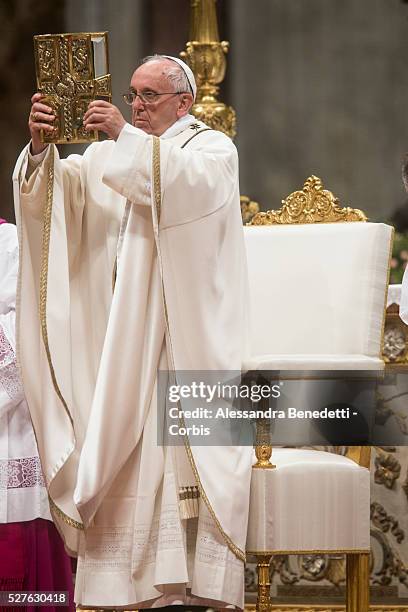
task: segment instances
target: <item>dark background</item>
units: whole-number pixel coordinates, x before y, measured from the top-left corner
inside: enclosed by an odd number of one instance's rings
[[[407,119],[408,6],[400,0],[247,0],[217,0],[220,36],[230,42],[226,79],[222,89],[223,100],[237,108],[238,134],[236,140],[240,156],[241,192],[260,202],[262,208],[278,208],[282,198],[301,186],[311,173],[321,177],[326,187],[338,196],[342,204],[362,208],[372,220],[392,220],[398,210],[403,227],[406,198],[401,179],[401,162],[408,148]],[[127,89],[130,76],[142,56],[156,52],[179,54],[188,39],[190,4],[187,0],[16,0],[0,0],[0,123],[2,144],[0,152],[0,215],[13,220],[11,176],[16,158],[28,139],[27,121],[31,96],[35,89],[32,35],[36,34],[109,29],[111,70],[113,77],[114,100],[125,114],[128,110],[121,102],[121,93]],[[65,156],[74,149],[66,146],[61,153]]]

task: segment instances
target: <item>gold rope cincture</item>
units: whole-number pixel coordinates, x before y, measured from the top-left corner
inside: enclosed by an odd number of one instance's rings
[[[39,313],[42,337],[54,389],[64,408],[74,430],[74,428],[72,416],[64,399],[58,385],[52,361],[48,340],[47,317],[48,268],[53,200],[54,172],[54,148],[51,147],[49,163],[47,175],[47,190],[46,201],[43,216],[43,230],[40,280],[39,305]],[[83,524],[65,514],[55,503],[49,495],[50,506],[59,517],[67,524],[77,529],[84,529]]]
[[[223,529],[220,522],[215,513],[204,489],[196,466],[187,435],[185,435],[184,440],[186,452],[192,469],[197,482],[197,486],[199,493],[220,533],[228,547],[235,555],[239,559],[243,561],[246,559],[245,552],[237,546]],[[160,165],[160,140],[158,136],[153,136],[153,180],[154,198],[157,228],[158,230],[161,212],[161,188]],[[164,289],[163,278],[163,270],[159,240],[157,234],[156,246],[157,244],[158,259],[161,273],[166,332],[169,342],[169,352],[172,363],[173,370],[175,371],[172,344],[168,316],[167,306]],[[184,423],[183,417],[179,417],[181,422]],[[197,132],[194,137],[199,133],[201,132]]]

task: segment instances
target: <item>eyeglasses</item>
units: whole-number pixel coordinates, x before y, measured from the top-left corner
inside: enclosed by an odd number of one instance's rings
[[[151,91],[147,91],[139,93],[135,91],[130,91],[124,94],[123,93],[123,98],[126,104],[132,105],[136,98],[139,97],[142,103],[148,104],[152,104],[156,102],[160,96],[167,95],[179,95],[185,93],[190,93],[185,91],[179,92],[168,92],[158,93]]]

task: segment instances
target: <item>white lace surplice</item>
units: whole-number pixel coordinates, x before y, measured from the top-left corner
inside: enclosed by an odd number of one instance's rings
[[[0,229],[0,391],[0,523],[18,522],[41,518],[50,519],[47,495],[43,478],[33,430],[17,367],[15,353],[15,291],[18,263],[17,237],[15,227],[8,224],[1,224]]]

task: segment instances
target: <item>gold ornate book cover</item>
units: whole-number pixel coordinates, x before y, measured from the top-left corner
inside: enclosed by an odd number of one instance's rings
[[[88,132],[83,128],[83,117],[92,99],[104,99],[110,102],[112,97],[108,60],[108,32],[94,32],[92,33],[73,33],[40,35],[34,36],[34,43],[37,90],[46,96],[44,102],[52,108],[56,117],[55,122],[55,131],[49,134],[42,132],[42,142],[56,144],[92,142],[98,139],[98,131]]]

